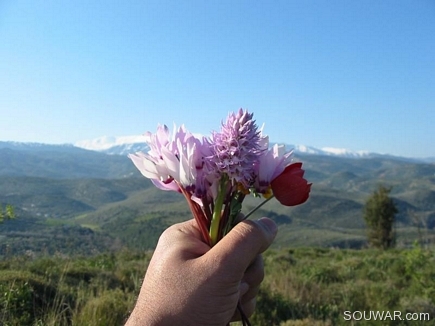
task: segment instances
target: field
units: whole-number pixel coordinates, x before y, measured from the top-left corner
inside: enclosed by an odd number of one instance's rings
[[[324,325],[408,325],[435,325],[435,287],[434,252],[417,246],[411,249],[382,251],[369,249],[362,250],[313,248],[290,248],[266,251],[265,258],[266,275],[258,299],[256,312],[251,318],[252,324],[257,326]],[[122,325],[133,306],[152,252],[140,253],[124,251],[117,254],[105,254],[92,257],[40,257],[33,260],[23,256],[5,260],[0,263],[0,318],[4,325],[87,325],[91,326]],[[403,320],[408,312],[410,317],[427,320],[413,321],[387,319],[382,321],[371,316],[371,320],[353,321],[345,320],[355,313],[355,319],[361,318],[359,313],[374,311],[395,313],[400,312]]]

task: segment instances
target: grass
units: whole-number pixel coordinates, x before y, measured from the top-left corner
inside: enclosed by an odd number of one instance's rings
[[[268,325],[288,326],[295,325],[352,325],[351,321],[344,320],[344,311],[395,311],[430,314],[432,321],[426,321],[423,325],[434,325],[435,315],[435,272],[433,268],[435,255],[433,251],[416,246],[409,249],[383,251],[370,249],[358,250],[348,250],[317,248],[289,248],[267,251],[264,256],[266,276],[259,294],[256,313],[251,317],[252,324],[257,326]],[[127,317],[134,304],[152,252],[137,253],[124,251],[116,254],[104,254],[92,257],[42,257],[31,260],[25,257],[14,257],[0,262],[0,317],[4,325],[29,325],[33,326],[54,325],[121,325]],[[362,320],[357,325],[419,325],[415,322],[385,320],[381,323]]]

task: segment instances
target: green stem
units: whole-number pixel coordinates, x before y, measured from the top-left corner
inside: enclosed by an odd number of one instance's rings
[[[268,198],[261,203],[253,209],[248,213],[245,215],[244,219],[246,219],[261,207],[273,198],[274,198],[274,195],[272,195],[272,196]]]
[[[218,241],[219,230],[220,222],[222,211],[223,204],[226,193],[227,183],[228,180],[226,176],[222,176],[221,180],[220,180],[218,192],[214,207],[212,218],[210,226],[209,234],[211,242],[211,246],[214,246]]]

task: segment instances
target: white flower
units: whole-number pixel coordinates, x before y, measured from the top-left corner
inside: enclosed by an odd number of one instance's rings
[[[134,154],[130,154],[129,157],[142,174],[153,182],[158,188],[166,190],[179,190],[179,186],[186,188],[195,188],[197,176],[197,167],[202,167],[202,159],[201,152],[202,142],[185,129],[182,124],[177,131],[174,125],[175,132],[171,139],[167,125],[159,125],[155,134],[150,133],[146,133],[146,142],[150,148],[147,154],[140,152]]]

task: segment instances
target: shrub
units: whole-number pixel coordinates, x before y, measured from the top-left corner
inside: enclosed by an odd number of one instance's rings
[[[394,245],[395,235],[393,228],[395,220],[395,216],[398,211],[394,202],[389,196],[391,189],[383,186],[379,186],[377,191],[372,194],[367,201],[364,207],[364,219],[369,229],[368,232],[368,238],[370,245],[377,248],[388,249]]]
[[[119,289],[109,290],[102,293],[97,297],[92,298],[87,301],[79,312],[73,317],[73,325],[82,326],[80,325],[95,326],[122,325],[128,317],[129,311],[132,307],[133,297],[126,294]]]

